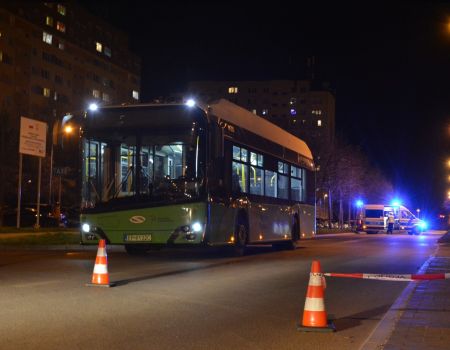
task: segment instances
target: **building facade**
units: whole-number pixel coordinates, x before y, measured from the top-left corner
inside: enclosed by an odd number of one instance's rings
[[[319,90],[313,88],[311,82],[307,80],[268,80],[266,81],[193,81],[189,83],[186,96],[192,97],[206,102],[216,99],[225,98],[270,121],[306,141],[312,149],[316,160],[320,154],[323,145],[332,143],[335,132],[335,97],[329,90],[323,89]]]
[[[50,156],[52,126],[66,114],[76,114],[86,109],[90,103],[104,104],[139,103],[141,63],[140,59],[129,50],[128,39],[126,35],[101,19],[92,15],[75,1],[47,2],[17,1],[8,0],[0,2],[0,114],[6,118],[12,134],[11,141],[16,149],[12,150],[8,145],[2,145],[1,156],[15,154],[11,162],[13,169],[17,163],[17,142],[21,115],[48,123],[47,154],[43,164],[43,176],[47,176],[50,171],[53,160]],[[43,186],[48,185],[44,177]],[[4,172],[2,177],[9,177]],[[0,192],[0,197],[5,195]]]
[[[27,116],[49,122],[69,112],[83,110],[91,101],[104,104],[131,103],[139,101],[140,83],[140,59],[128,50],[128,41],[127,36],[86,11],[74,1],[57,2],[20,2],[6,1],[0,8],[0,103],[3,108],[17,115]]]

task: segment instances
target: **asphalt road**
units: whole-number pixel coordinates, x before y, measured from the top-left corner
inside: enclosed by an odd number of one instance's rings
[[[236,258],[215,250],[163,250],[139,257],[126,255],[122,247],[108,247],[109,276],[118,285],[112,288],[86,287],[91,278],[97,247],[71,250],[0,250],[0,349],[284,349],[358,349],[369,336],[377,324],[408,283],[349,279],[328,279],[325,299],[328,316],[334,319],[337,333],[305,333],[297,331],[296,326],[302,316],[312,260],[319,260],[324,272],[415,273],[434,251],[437,236],[341,234],[324,236],[313,240],[302,241],[295,251],[274,251],[269,247],[252,248],[248,256]]]

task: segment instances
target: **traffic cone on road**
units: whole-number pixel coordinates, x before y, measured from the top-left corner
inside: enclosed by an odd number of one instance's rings
[[[309,283],[307,291],[303,316],[302,325],[298,326],[298,330],[303,331],[334,332],[335,328],[331,322],[328,322],[325,307],[324,299],[325,279],[321,271],[320,262],[318,261],[312,261]]]
[[[116,284],[109,282],[109,277],[107,264],[107,260],[106,243],[105,239],[100,239],[95,264],[92,276],[92,282],[87,284],[87,286],[92,286],[111,287]]]

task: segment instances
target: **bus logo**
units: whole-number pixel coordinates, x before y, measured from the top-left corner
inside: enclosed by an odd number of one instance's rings
[[[146,218],[142,216],[132,216],[129,220],[131,223],[136,224],[140,224],[144,222],[145,222]]]

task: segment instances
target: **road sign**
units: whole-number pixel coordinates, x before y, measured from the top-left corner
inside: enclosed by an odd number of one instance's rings
[[[45,157],[46,153],[46,145],[47,123],[23,117],[21,117],[20,136],[19,153],[25,154],[34,156]]]
[[[53,170],[53,175],[56,176],[65,176],[69,174],[70,168],[68,167],[54,167]]]

